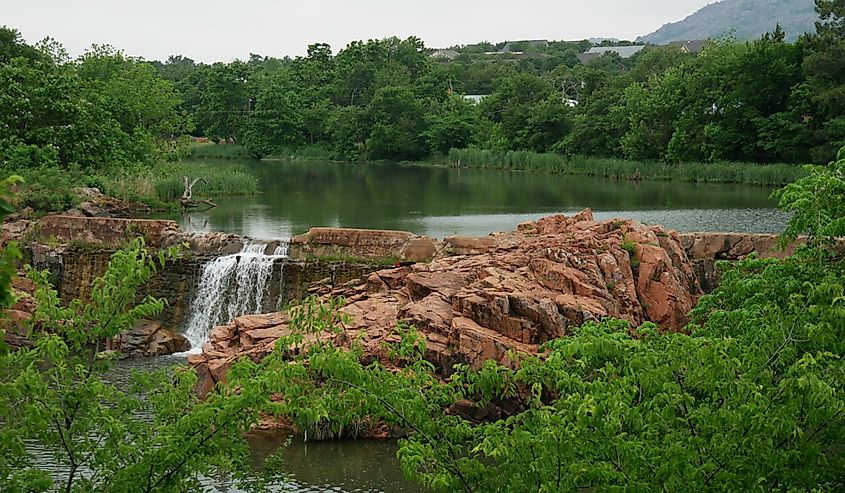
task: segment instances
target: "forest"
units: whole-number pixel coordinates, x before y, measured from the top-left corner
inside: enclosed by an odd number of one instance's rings
[[[345,161],[368,160],[414,161],[547,172],[572,172],[627,177],[642,169],[643,178],[731,181],[780,186],[801,175],[801,170],[784,164],[826,163],[845,139],[845,32],[842,3],[819,0],[817,32],[788,43],[779,27],[754,42],[715,38],[700,54],[688,54],[669,46],[651,46],[624,60],[612,52],[582,65],[576,56],[590,47],[590,42],[510,43],[507,53],[491,56],[504,43],[463,46],[454,61],[430,57],[431,52],[419,38],[357,41],[334,53],[328,44],[309,45],[307,56],[276,58],[251,54],[246,61],[205,64],[177,55],[163,62],[142,60],[110,46],[96,45],[79,57],[71,58],[58,41],[49,38],[30,46],[13,27],[0,28],[0,165],[5,172],[22,174],[28,183],[23,205],[39,211],[64,210],[74,205],[73,187],[94,186],[108,194],[158,207],[173,207],[180,186],[184,165],[161,166],[185,156],[190,136],[238,145],[203,146],[201,157],[314,158]],[[256,192],[248,176],[232,171],[218,180],[221,194]],[[779,163],[777,168],[745,166],[741,163]],[[207,167],[199,171],[209,175],[221,171]]]
[[[256,156],[287,155],[312,145],[337,159],[419,160],[448,154],[450,149],[473,148],[498,151],[524,150],[586,156],[665,161],[669,163],[722,161],[806,163],[827,161],[845,136],[845,78],[843,29],[829,2],[819,2],[820,14],[833,20],[819,22],[818,32],[788,44],[780,27],[772,26],[772,33],[752,42],[717,38],[701,53],[693,56],[673,47],[651,47],[625,60],[612,53],[583,65],[575,57],[590,44],[557,42],[536,49],[535,57],[484,56],[499,47],[488,43],[461,48],[461,55],[447,63],[430,58],[422,40],[393,38],[352,43],[335,54],[327,44],[312,44],[304,57],[278,59],[252,54],[248,60],[205,65],[177,55],[164,62],[154,62],[162,77],[172,82],[185,99],[180,108],[194,120],[194,135],[242,143]],[[478,105],[463,98],[465,94],[485,96]],[[513,50],[532,48],[514,45]]]

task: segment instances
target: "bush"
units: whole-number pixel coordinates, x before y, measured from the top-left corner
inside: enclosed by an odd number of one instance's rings
[[[38,214],[67,210],[76,206],[80,200],[77,194],[72,190],[75,188],[89,186],[93,183],[100,183],[79,170],[65,170],[54,167],[47,167],[39,169],[20,171],[25,181],[19,188],[20,192],[19,206],[24,207],[30,207]]]
[[[237,144],[194,143],[191,143],[188,148],[188,157],[198,159],[231,159],[252,160],[257,157],[245,147]]]

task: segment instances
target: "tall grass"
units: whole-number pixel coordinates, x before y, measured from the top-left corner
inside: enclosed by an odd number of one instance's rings
[[[198,183],[193,190],[194,195],[198,197],[214,197],[240,195],[250,195],[258,192],[258,180],[245,166],[226,164],[200,163],[182,162],[163,172],[154,177],[152,185],[156,195],[161,201],[170,202],[180,199],[184,191],[184,176],[188,176],[192,180],[196,178],[203,178],[207,183]]]
[[[204,143],[191,142],[188,147],[188,157],[200,159],[232,159],[249,160],[256,158],[246,147],[236,144],[226,144]]]
[[[513,151],[501,152],[473,149],[452,149],[447,158],[447,163],[453,167],[491,169],[599,176],[622,179],[674,180],[690,182],[737,183],[764,186],[782,186],[804,176],[805,172],[801,166],[786,164],[759,164],[730,162],[667,164],[655,161],[638,162],[619,159],[575,156],[569,157],[551,153],[537,153],[529,151]]]

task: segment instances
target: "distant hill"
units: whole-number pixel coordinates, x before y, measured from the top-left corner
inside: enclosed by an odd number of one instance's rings
[[[794,40],[804,33],[815,31],[815,22],[818,17],[815,11],[813,0],[723,0],[706,6],[681,21],[666,24],[655,32],[638,38],[637,42],[660,44],[678,40],[705,39],[720,36],[732,32],[735,37],[741,39],[754,39],[774,29],[776,24],[780,23],[787,35],[787,39]]]

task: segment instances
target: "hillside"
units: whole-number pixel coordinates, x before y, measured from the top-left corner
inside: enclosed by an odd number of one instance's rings
[[[676,40],[705,39],[734,32],[734,36],[740,39],[754,39],[772,30],[778,22],[784,29],[789,40],[793,40],[806,32],[815,31],[814,23],[817,19],[813,0],[723,0],[706,6],[681,21],[666,24],[653,33],[641,37],[636,41],[663,44]]]

